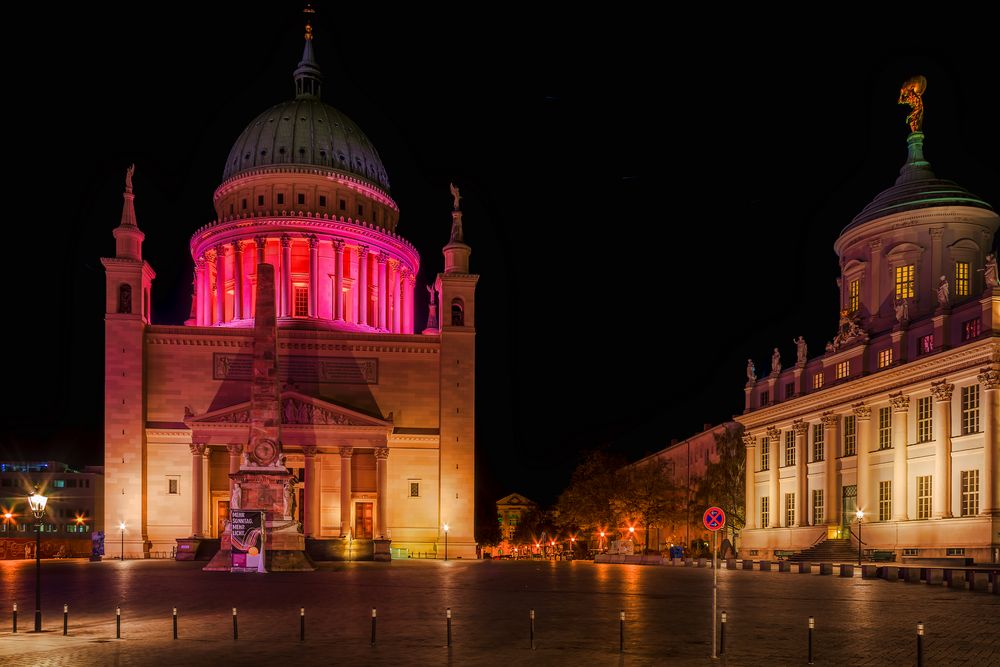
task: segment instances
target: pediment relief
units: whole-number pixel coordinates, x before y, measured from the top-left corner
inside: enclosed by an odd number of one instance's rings
[[[392,414],[385,420],[365,414],[341,405],[306,395],[296,391],[285,391],[281,393],[279,417],[282,425],[290,425],[378,427],[392,428]],[[250,424],[251,402],[244,402],[232,406],[200,415],[194,415],[189,409],[185,409],[185,423],[189,426],[201,424]]]

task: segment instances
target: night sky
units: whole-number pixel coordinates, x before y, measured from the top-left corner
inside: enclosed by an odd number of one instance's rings
[[[325,78],[323,99],[357,121],[380,152],[402,215],[398,231],[421,250],[422,264],[416,295],[440,268],[450,226],[450,179],[461,187],[472,270],[478,274],[477,498],[487,516],[494,500],[514,490],[547,504],[563,489],[582,450],[603,445],[635,458],[741,411],[746,357],[765,369],[776,344],[788,363],[794,356],[793,337],[804,334],[814,356],[834,334],[837,321],[837,259],[831,247],[841,229],[881,190],[891,185],[905,157],[906,108],[895,105],[900,83],[917,72],[926,75],[926,154],[938,176],[953,180],[1000,208],[1000,177],[995,156],[1000,58],[981,40],[957,30],[936,36],[930,19],[914,37],[848,33],[786,35],[712,25],[710,30],[658,24],[641,17],[498,14],[487,21],[431,12],[391,16],[383,5],[369,11],[319,2],[315,47]],[[158,274],[153,287],[154,323],[179,324],[189,313],[192,270],[188,241],[193,230],[213,219],[212,195],[232,143],[256,114],[293,96],[292,74],[302,51],[301,13],[294,2],[251,12],[247,3],[216,7],[162,5],[155,20],[90,4],[45,17],[44,27],[12,26],[4,44],[7,140],[17,177],[7,181],[6,242],[8,373],[0,447],[3,459],[58,459],[77,465],[102,463],[103,323],[104,274],[98,258],[114,254],[112,231],[120,217],[124,169],[135,161],[136,207],[146,258]],[[418,303],[418,329],[427,309]]]

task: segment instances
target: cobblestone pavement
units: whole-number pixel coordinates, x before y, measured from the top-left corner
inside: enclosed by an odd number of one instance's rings
[[[48,561],[43,563],[43,634],[33,634],[34,562],[0,561],[3,597],[0,618],[0,665],[129,665],[243,663],[277,660],[289,665],[387,664],[473,666],[523,664],[552,665],[806,665],[808,615],[816,616],[814,647],[816,665],[915,665],[917,621],[926,623],[925,665],[1000,665],[1000,596],[934,586],[789,573],[719,570],[719,608],[728,611],[725,658],[714,663],[710,658],[712,570],[666,566],[596,565],[590,562],[510,562],[414,561],[326,565],[313,574],[238,575],[200,572],[201,563]],[[445,607],[453,610],[453,646],[446,648]],[[618,654],[620,609],[626,612],[625,654]],[[528,610],[536,609],[536,650],[530,650]],[[370,609],[377,607],[377,645],[370,647]],[[70,603],[70,636],[62,636],[62,603]],[[19,602],[19,633],[11,634],[10,612],[12,602]],[[299,606],[307,608],[306,641],[299,641]],[[180,639],[172,641],[171,608],[178,606]],[[122,605],[122,640],[115,640],[115,606]],[[232,641],[232,606],[239,610],[239,640]]]

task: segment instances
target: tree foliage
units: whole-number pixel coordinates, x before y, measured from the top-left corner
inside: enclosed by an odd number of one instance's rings
[[[599,531],[616,525],[618,516],[612,505],[613,501],[619,496],[620,479],[617,472],[624,466],[624,461],[602,450],[596,450],[587,453],[572,474],[570,484],[560,496],[556,504],[561,525],[572,526],[588,532]]]
[[[734,428],[728,428],[715,435],[716,450],[719,460],[711,462],[708,466],[705,474],[698,482],[695,498],[700,506],[717,506],[722,508],[726,514],[726,524],[725,531],[731,535],[734,546],[736,537],[745,525],[746,516],[745,499],[745,480],[746,452],[742,440],[743,428],[739,425]]]
[[[683,489],[677,485],[669,474],[667,463],[662,459],[654,457],[623,469],[620,473],[619,492],[613,503],[620,515],[627,519],[636,521],[644,527],[645,549],[649,549],[649,536],[651,527],[661,526],[683,514],[686,509],[686,495]]]

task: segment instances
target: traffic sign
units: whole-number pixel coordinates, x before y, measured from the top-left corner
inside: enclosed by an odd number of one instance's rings
[[[703,519],[704,524],[709,531],[717,531],[723,528],[726,520],[724,511],[718,507],[710,507],[705,511]]]

